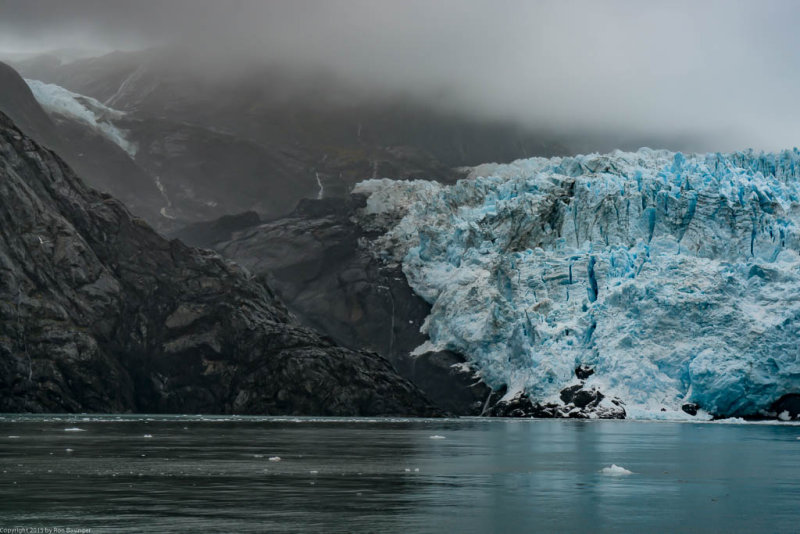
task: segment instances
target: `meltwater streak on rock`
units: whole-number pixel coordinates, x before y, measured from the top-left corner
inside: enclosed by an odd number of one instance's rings
[[[542,401],[556,400],[560,389],[576,382],[574,369],[587,364],[596,371],[585,383],[626,401],[629,417],[689,417],[680,407],[690,402],[715,415],[749,415],[765,410],[784,394],[800,392],[800,241],[797,224],[800,214],[800,153],[796,150],[772,154],[753,153],[690,155],[645,149],[635,152],[547,159],[541,158],[477,167],[470,178],[450,187],[419,182],[366,181],[355,190],[371,194],[363,215],[385,221],[406,214],[378,243],[400,262],[412,288],[433,306],[424,328],[434,347],[466,354],[493,388],[508,385],[508,399],[523,390]]]
[[[109,196],[87,188],[57,156],[21,133],[5,115],[0,114],[0,399],[0,412],[120,411],[291,414],[438,414],[414,386],[397,375],[388,362],[375,354],[346,350],[298,325],[269,289],[214,253],[188,248],[178,241],[167,241]]]

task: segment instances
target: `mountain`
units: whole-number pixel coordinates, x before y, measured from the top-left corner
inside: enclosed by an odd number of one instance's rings
[[[462,354],[491,388],[505,391],[504,401],[558,404],[576,396],[573,386],[620,399],[629,417],[676,418],[696,416],[796,418],[800,412],[800,162],[798,149],[776,153],[686,154],[644,149],[637,152],[546,159],[536,158],[476,167],[470,178],[450,187],[430,182],[367,181],[355,190],[369,195],[362,216],[388,231],[372,243],[376,253],[401,266],[412,290],[432,306],[422,330],[430,339],[419,351],[447,350]]]
[[[171,231],[181,225],[252,210],[267,219],[289,214],[301,198],[344,197],[354,184],[366,178],[389,176],[406,179],[428,179],[450,183],[463,176],[462,166],[488,161],[506,161],[525,156],[564,153],[566,149],[546,134],[527,131],[511,124],[473,119],[403,95],[379,94],[343,81],[332,73],[300,71],[281,65],[248,65],[224,69],[186,58],[172,49],[120,52],[65,63],[54,57],[40,56],[13,63],[25,77],[74,94],[80,100],[91,99],[121,115],[107,120],[139,148],[131,159],[156,182],[163,195],[149,209],[163,215],[146,219],[160,228]]]
[[[5,412],[29,411],[38,412],[144,412],[375,415],[439,415],[417,388],[396,374],[389,362],[373,353],[345,349],[297,323],[267,287],[215,254],[164,239],[112,197],[88,188],[59,157],[30,138],[0,113],[0,292],[0,409]]]
[[[163,202],[161,194],[150,176],[132,160],[129,153],[97,127],[95,112],[63,91],[45,100],[62,112],[48,114],[38,101],[31,88],[12,67],[0,62],[0,112],[6,113],[22,131],[40,143],[56,151],[64,160],[93,186],[112,193],[139,214],[151,220],[157,220],[159,203]],[[35,86],[40,98],[48,93],[46,88]],[[107,121],[101,121],[103,126],[112,127]]]

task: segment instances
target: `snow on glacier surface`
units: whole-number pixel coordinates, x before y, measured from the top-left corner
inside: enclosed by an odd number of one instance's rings
[[[87,124],[123,149],[132,157],[137,153],[137,145],[126,138],[125,133],[114,125],[112,120],[118,120],[124,117],[125,113],[108,107],[93,98],[75,93],[55,84],[48,84],[37,80],[27,79],[25,81],[28,85],[41,106],[50,113],[58,114]]]
[[[365,181],[355,191],[370,194],[364,213],[365,219],[384,217],[390,230],[377,242],[383,253],[401,262],[411,287],[433,306],[422,330],[431,338],[427,346],[458,351],[470,359],[490,386],[509,385],[509,395],[524,389],[540,400],[555,401],[561,388],[576,382],[574,367],[586,363],[597,371],[586,383],[625,400],[629,415],[661,414],[662,407],[677,415],[683,402],[696,402],[709,413],[736,415],[759,412],[785,393],[800,391],[800,241],[797,224],[800,217],[800,155],[799,151],[694,155],[642,149],[637,152],[546,159],[537,158],[477,167],[469,178],[449,187],[427,182]]]

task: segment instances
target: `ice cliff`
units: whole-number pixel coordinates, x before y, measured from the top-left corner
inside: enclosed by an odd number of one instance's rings
[[[508,385],[510,396],[522,390],[543,401],[556,400],[561,388],[576,382],[574,369],[587,364],[596,370],[586,383],[625,400],[630,417],[679,416],[682,403],[695,402],[708,413],[730,416],[759,413],[784,394],[800,392],[800,151],[694,155],[642,149],[637,152],[546,159],[538,158],[475,167],[470,177],[450,187],[428,182],[363,181],[355,190],[370,195],[362,217],[387,231],[376,243],[384,255],[401,263],[412,288],[433,306],[422,330],[431,338],[426,348],[449,349],[466,355],[490,386]]]

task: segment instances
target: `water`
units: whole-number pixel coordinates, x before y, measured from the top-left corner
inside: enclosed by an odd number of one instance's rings
[[[74,528],[102,532],[733,532],[797,532],[800,519],[800,427],[792,425],[494,420],[397,420],[106,416],[102,417],[0,416],[0,527]],[[634,472],[626,476],[607,476],[600,471],[614,463]]]

